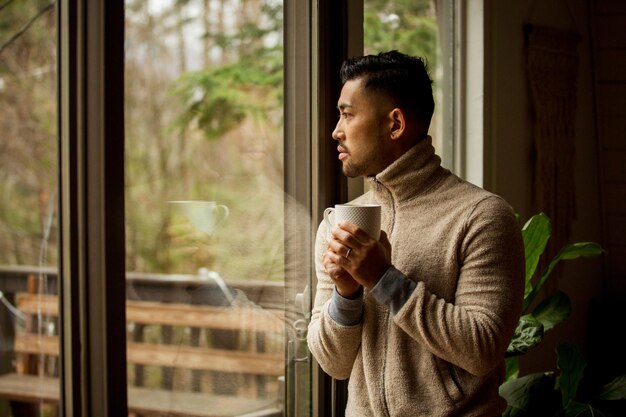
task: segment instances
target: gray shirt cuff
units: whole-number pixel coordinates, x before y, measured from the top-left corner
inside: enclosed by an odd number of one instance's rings
[[[353,326],[358,324],[361,322],[363,313],[363,290],[361,289],[357,297],[353,299],[349,299],[341,296],[337,291],[336,286],[333,291],[329,308],[329,314],[332,319],[339,324],[345,326]]]
[[[393,314],[397,313],[407,301],[416,287],[416,282],[409,279],[401,272],[394,267],[392,265],[383,275],[377,284],[373,287],[369,293],[379,304],[388,306]]]

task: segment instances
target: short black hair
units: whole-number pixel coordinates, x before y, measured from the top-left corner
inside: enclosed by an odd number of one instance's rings
[[[340,73],[342,85],[348,81],[363,78],[365,82],[364,88],[367,90],[381,92],[389,96],[399,108],[412,113],[425,125],[423,127],[427,133],[434,110],[434,102],[432,90],[432,80],[429,75],[427,65],[424,59],[407,55],[394,50],[387,52],[383,52],[376,55],[368,55],[347,59],[342,65]]]

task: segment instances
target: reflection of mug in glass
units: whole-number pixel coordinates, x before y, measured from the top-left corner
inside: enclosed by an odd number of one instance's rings
[[[182,200],[178,201],[168,201],[176,206],[194,227],[203,232],[211,235],[220,224],[228,218],[229,214],[229,209],[224,205],[219,205],[214,201],[186,200]]]
[[[343,221],[349,222],[354,224],[369,234],[373,239],[378,240],[380,236],[381,218],[381,206],[372,204],[339,204],[334,207],[325,208],[324,213],[324,219],[331,228]],[[333,221],[330,220],[331,213],[333,216]]]

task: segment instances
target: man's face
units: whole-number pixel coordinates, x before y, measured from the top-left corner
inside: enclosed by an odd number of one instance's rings
[[[338,101],[339,119],[332,136],[338,143],[339,158],[342,162],[344,174],[349,177],[376,175],[391,163],[389,148],[389,130],[387,113],[391,108],[387,100],[374,93],[366,93],[363,87],[364,79],[360,78],[345,82]]]

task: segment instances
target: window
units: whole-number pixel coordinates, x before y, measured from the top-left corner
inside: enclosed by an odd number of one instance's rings
[[[485,19],[484,1],[460,2],[451,0],[390,1],[382,0],[365,0],[364,23],[364,48],[366,53],[375,53],[385,50],[396,49],[409,54],[425,58],[429,66],[435,99],[435,109],[429,133],[432,137],[436,152],[442,159],[442,165],[458,175],[479,186],[483,185],[485,173],[489,171],[489,159],[484,157],[483,143],[488,127],[483,110],[488,85],[484,75],[485,49],[485,26],[490,23]]]
[[[306,415],[310,409],[310,360],[303,346],[309,278],[306,267],[294,266],[296,245],[310,240],[310,187],[309,172],[298,168],[298,175],[285,175],[284,112],[293,124],[293,110],[283,111],[283,4],[279,1],[164,2],[129,0],[125,8],[111,2],[3,2],[0,79],[3,129],[1,185],[4,198],[0,212],[3,344],[0,416],[58,413],[66,416],[124,415],[129,409],[146,413],[159,403],[172,407],[176,398],[157,396],[168,390],[198,392],[207,389],[243,412],[265,410],[266,414]],[[37,382],[4,387],[5,377],[33,368]],[[311,146],[299,136],[287,140],[301,160]],[[210,331],[198,331],[188,320],[206,320],[208,313],[215,314]],[[283,399],[284,385],[296,374],[300,375],[293,396]],[[32,367],[23,364],[18,344],[32,354]],[[311,61],[290,56],[290,66],[308,67]],[[306,219],[296,229],[285,226],[293,215]],[[310,26],[310,16],[304,8],[297,18]],[[184,408],[199,396],[182,396]],[[224,404],[209,401],[204,407],[220,409]],[[154,388],[157,395],[141,395],[141,391]],[[35,297],[15,297],[29,289]],[[32,338],[14,338],[16,330]],[[288,170],[298,165],[289,158]],[[298,248],[308,254],[307,243]]]
[[[442,91],[443,71],[441,63],[441,50],[439,37],[440,25],[436,11],[437,3],[433,0],[409,1],[394,1],[366,0],[364,6],[364,54],[372,54],[392,50],[397,50],[406,54],[423,58],[427,64],[430,75],[433,80],[433,92],[435,99],[435,109],[429,133],[433,138],[433,143],[439,156],[444,152],[441,133],[442,121],[441,113],[442,105]]]
[[[59,327],[55,310],[46,308],[45,299],[48,295],[57,293],[57,273],[59,258],[57,210],[59,193],[57,170],[57,129],[56,14],[54,5],[44,1],[4,1],[0,7],[0,110],[0,186],[0,337],[0,416],[39,415],[50,412],[54,407],[46,403],[45,381],[37,375],[58,375],[58,337]],[[58,379],[47,385],[50,390],[58,392],[60,385]],[[20,396],[27,398],[29,403],[16,403],[11,401]],[[30,388],[16,392],[15,386]]]
[[[288,349],[294,349],[297,337],[293,335],[304,325],[303,311],[286,314],[286,286],[303,293],[308,281],[306,276],[288,277],[287,251],[292,250],[294,230],[285,226],[287,204],[292,201],[285,192],[283,82],[283,3],[276,0],[254,1],[170,1],[126,0],[125,103],[126,243],[129,392],[129,411],[179,412],[217,408],[225,415],[241,415],[262,410],[269,415],[280,414],[285,407],[283,393]],[[306,230],[311,218],[307,207],[294,207],[301,214],[297,227]],[[159,394],[159,400],[146,405],[147,390]]]
[[[27,407],[40,416],[57,407],[63,416],[118,416],[187,407],[219,410],[226,406],[270,416],[341,415],[343,392],[314,367],[304,339],[313,289],[311,241],[323,208],[349,198],[350,188],[339,168],[330,135],[336,120],[336,101],[340,88],[337,73],[342,60],[370,48],[390,49],[381,30],[406,13],[383,2],[337,2],[333,0],[174,0],[78,1],[9,0],[0,5],[0,122],[4,133],[0,138],[0,192],[0,287],[3,303],[0,316],[4,345],[0,358],[0,397],[0,416],[10,416],[25,399],[3,394],[3,377],[17,372],[13,332],[25,329],[16,292],[26,292],[29,280],[39,284],[33,315],[41,348],[35,352],[49,391],[35,393]],[[421,17],[409,23],[427,35],[430,55],[436,47],[436,28],[444,9],[426,2],[394,2]],[[447,62],[435,53],[429,62]],[[444,30],[439,44],[447,45]]]
[[[433,92],[435,100],[435,108],[429,132],[433,139],[433,144],[437,153],[442,159],[442,165],[463,177],[468,177],[480,184],[478,176],[482,168],[482,129],[478,129],[482,121],[482,107],[479,100],[472,100],[471,117],[465,117],[465,103],[460,92],[465,91],[473,97],[482,95],[482,30],[475,30],[482,25],[482,2],[475,2],[469,5],[451,0],[392,1],[383,0],[364,0],[364,51],[368,54],[395,49],[410,55],[422,57],[426,60],[433,83]],[[469,47],[473,48],[470,56],[464,53]],[[472,79],[473,83],[465,83],[466,79]],[[466,153],[471,151],[471,156]]]

